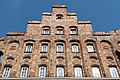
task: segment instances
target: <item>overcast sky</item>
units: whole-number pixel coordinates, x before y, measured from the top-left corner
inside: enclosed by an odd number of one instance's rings
[[[0,0],[0,37],[5,37],[7,32],[25,32],[28,20],[41,20],[41,14],[44,12],[51,12],[52,6],[54,4],[63,4],[67,6],[68,12],[73,12],[77,13],[79,22],[81,20],[88,20],[92,21],[93,28],[94,32],[99,31],[108,31],[120,28],[120,0]]]

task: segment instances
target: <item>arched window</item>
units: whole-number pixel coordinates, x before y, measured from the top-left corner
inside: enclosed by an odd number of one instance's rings
[[[82,68],[80,67],[74,67],[75,77],[82,77]]]
[[[48,52],[48,44],[42,44],[41,52]]]
[[[111,76],[112,77],[119,77],[116,67],[110,66],[109,69]]]
[[[2,59],[3,53],[4,52],[0,51],[0,62]]]
[[[94,47],[94,43],[89,43],[88,41],[87,46],[88,53],[95,52]]]
[[[45,35],[49,35],[50,33],[50,27],[48,26],[44,26],[43,29],[43,34]]]
[[[72,44],[72,52],[74,53],[78,53],[79,51],[78,44]]]
[[[57,72],[56,70],[57,74],[56,72],[57,76],[58,77],[64,77],[64,67],[60,66],[57,66]]]
[[[63,35],[64,33],[64,27],[60,26],[58,26],[56,27],[57,31],[56,34],[59,35]]]
[[[46,66],[40,66],[39,69],[39,77],[46,77]]]
[[[32,52],[33,44],[31,43],[27,43],[25,49],[26,54],[27,53],[31,53]]]
[[[3,72],[2,77],[9,77],[10,72],[11,70],[11,66],[5,66]]]
[[[70,33],[71,35],[75,35],[78,34],[77,27],[75,26],[70,26]]]
[[[29,66],[22,66],[21,68],[20,77],[28,77],[28,72]]]
[[[93,66],[92,69],[93,77],[101,77],[99,68],[95,66]]]
[[[63,44],[57,44],[57,47],[56,52],[61,53],[59,52],[64,52]]]
[[[63,15],[61,14],[57,14],[56,17],[56,19],[63,19]]]

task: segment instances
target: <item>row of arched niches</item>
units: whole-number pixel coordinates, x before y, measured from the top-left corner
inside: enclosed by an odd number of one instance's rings
[[[86,40],[85,42],[87,45],[87,42],[92,42],[94,44],[95,52],[93,53],[88,53],[89,57],[89,61],[90,61],[92,66],[92,64],[96,64],[101,65],[99,64],[100,62],[100,56],[102,60],[103,59],[104,59],[108,65],[116,65],[116,61],[118,61],[119,63],[120,57],[120,42],[119,40],[116,44],[117,47],[114,49],[112,48],[114,48],[110,41],[104,40],[100,41],[100,44],[98,45],[95,44],[97,43],[93,40]],[[17,50],[20,45],[20,42],[16,40],[12,40],[14,41],[10,41],[8,44],[9,48],[8,46],[9,51],[8,49],[8,54],[11,54],[7,56],[5,56],[5,58],[6,64],[10,63],[11,64],[15,64],[13,63],[17,61],[17,60],[14,56],[14,52],[16,55]],[[82,52],[78,53],[75,53],[77,54],[71,53],[72,54],[73,54],[71,58],[72,59],[72,63],[74,64],[78,64],[82,65],[82,56],[81,54]],[[44,54],[40,53],[39,57],[38,55],[37,57],[39,62],[42,63],[47,64],[52,60],[48,57],[50,57],[48,53]],[[53,57],[52,55],[52,57],[57,60],[54,62],[57,64],[61,64],[65,65],[66,60],[66,56],[62,54],[57,55]],[[32,53],[29,54],[27,53],[26,52],[24,56],[20,56],[24,64],[25,63],[30,64],[32,60],[32,55],[31,55]],[[29,43],[29,42],[34,44],[36,42],[33,40],[27,40],[23,42],[25,43]],[[0,54],[2,57],[4,54],[4,52],[1,51]],[[51,42],[49,41],[48,41],[49,43]],[[99,49],[101,50],[98,50]]]

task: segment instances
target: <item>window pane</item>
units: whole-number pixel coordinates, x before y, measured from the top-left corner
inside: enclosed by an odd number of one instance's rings
[[[2,77],[9,77],[10,72],[11,68],[9,67],[5,67],[3,72]]]
[[[41,52],[47,52],[48,48],[48,45],[47,44],[43,44],[42,47]]]
[[[2,59],[2,55],[0,55],[0,62]]]
[[[39,77],[45,77],[46,75],[46,67],[39,67]]]
[[[78,47],[78,45],[77,44],[73,44],[72,47],[72,52],[79,52]]]
[[[76,29],[71,29],[70,32],[70,34],[77,34],[77,33]]]
[[[22,67],[21,70],[20,77],[27,77],[28,73],[28,67]]]
[[[34,46],[31,44],[27,44],[25,50],[25,52],[32,52],[32,48]]]
[[[43,34],[49,34],[49,29],[44,29]]]
[[[82,77],[82,69],[79,67],[75,67],[74,69],[75,73],[75,77]]]
[[[88,52],[94,52],[94,49],[93,44],[87,44],[87,48]]]
[[[57,77],[64,77],[64,68],[62,67],[57,67]]]
[[[57,34],[63,34],[63,30],[61,29],[57,29]]]
[[[58,44],[57,47],[57,52],[63,52],[63,45],[62,44]]]
[[[101,77],[100,72],[98,67],[92,67],[93,77]]]
[[[117,70],[115,67],[109,67],[110,73],[112,78],[113,77],[119,77]]]

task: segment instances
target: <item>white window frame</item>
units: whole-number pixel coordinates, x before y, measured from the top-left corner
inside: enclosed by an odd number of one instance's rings
[[[87,47],[88,52],[94,52],[94,48],[93,44],[89,43],[88,42]]]
[[[46,77],[46,67],[45,66],[41,66],[40,68],[39,66],[39,77]]]
[[[63,44],[57,44],[57,51],[55,52],[63,52],[64,51]]]
[[[47,52],[48,50],[48,44],[42,44],[42,47],[41,52]]]
[[[75,73],[75,77],[82,77],[82,68],[80,67],[75,67],[74,69]]]
[[[111,77],[119,77],[116,67],[109,67],[109,72],[110,70]]]
[[[44,29],[43,32],[43,34],[47,34],[45,35],[49,34],[50,34],[50,33],[49,29]]]
[[[78,44],[72,44],[72,52],[75,53],[79,52]]]
[[[12,67],[5,67],[3,72],[2,77],[9,77],[10,72],[11,68]]]
[[[57,67],[57,77],[64,77],[64,68],[62,67]]]
[[[99,68],[97,67],[92,67],[93,78],[94,77],[101,77]]]
[[[21,67],[21,70],[20,77],[27,77],[28,75],[28,67]]]
[[[77,34],[77,30],[75,29],[70,29],[70,34]]]
[[[61,34],[59,35],[63,34],[64,34],[64,33],[63,29],[57,29],[57,34]]]
[[[27,53],[32,52],[33,44],[26,44],[25,51],[25,52],[29,52]]]

